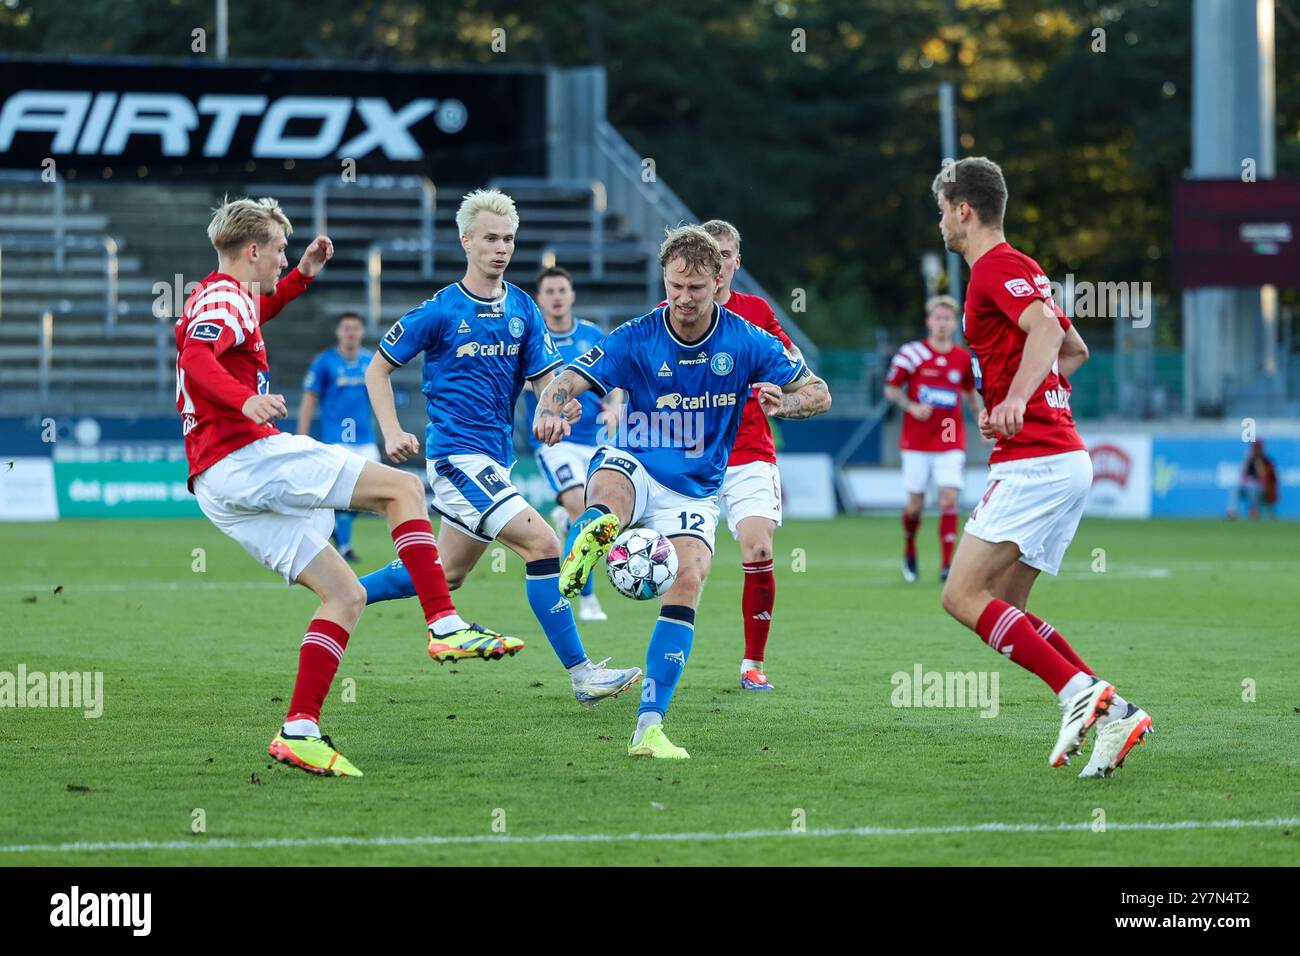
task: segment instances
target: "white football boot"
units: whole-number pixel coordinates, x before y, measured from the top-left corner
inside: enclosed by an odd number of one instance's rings
[[[604,621],[608,619],[605,611],[604,613],[596,594],[580,596],[578,618],[584,621]]]
[[[1080,691],[1062,704],[1062,724],[1056,743],[1049,757],[1051,767],[1058,767],[1069,763],[1069,757],[1078,752],[1085,742],[1087,732],[1094,724],[1098,718],[1107,712],[1115,694],[1115,686],[1097,678],[1090,686]]]
[[[1109,720],[1099,722],[1092,753],[1088,763],[1079,774],[1079,778],[1108,777],[1123,764],[1131,749],[1136,745],[1144,742],[1146,735],[1154,730],[1150,716],[1144,710],[1128,702],[1126,713]]]
[[[598,663],[593,664],[589,662],[587,666],[571,676],[571,682],[576,700],[583,705],[592,706],[605,699],[617,696],[638,680],[641,675],[641,669],[636,667],[625,669],[610,669],[605,667],[610,658],[606,658]]]

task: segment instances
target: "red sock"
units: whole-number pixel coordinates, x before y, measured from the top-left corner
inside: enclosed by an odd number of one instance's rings
[[[421,518],[406,521],[396,527],[391,532],[397,554],[410,575],[417,592],[427,622],[431,623],[439,618],[456,612],[440,561],[435,539],[429,520]]]
[[[1030,623],[1047,642],[1053,648],[1064,658],[1083,672],[1091,676],[1095,676],[1093,672],[1080,656],[1076,653],[1068,642],[1049,624],[1026,610],[1023,614]]]
[[[298,672],[286,720],[305,719],[319,722],[321,708],[341,660],[349,638],[349,632],[337,623],[317,617],[311,621],[301,645]]]
[[[904,510],[902,517],[905,541],[905,557],[912,559],[916,558],[915,538],[921,522],[921,513],[911,514]]]
[[[745,659],[763,662],[770,629],[775,592],[774,562],[770,560],[743,563],[745,577],[742,601],[745,641]]]
[[[946,568],[950,566],[953,552],[957,538],[957,525],[958,515],[956,509],[942,511],[939,520],[939,534],[941,545],[941,567]]]
[[[995,650],[1010,656],[1012,661],[1037,675],[1058,693],[1079,670],[1044,640],[1022,612],[1005,601],[993,598],[981,613],[976,630],[980,637]]]

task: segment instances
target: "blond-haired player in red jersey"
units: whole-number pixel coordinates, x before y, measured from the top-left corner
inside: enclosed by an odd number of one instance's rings
[[[984,157],[970,157],[945,166],[931,186],[941,215],[940,228],[947,249],[963,255],[971,270],[964,306],[963,330],[972,353],[977,386],[986,405],[980,416],[981,433],[996,438],[986,491],[968,520],[942,598],[943,608],[994,648],[1043,679],[1058,696],[1063,713],[1059,733],[1049,756],[1050,766],[1060,766],[1081,749],[1092,726],[1099,728],[1092,754],[1080,777],[1109,776],[1151,729],[1151,717],[1118,695],[1114,686],[1098,677],[1054,628],[1026,610],[1031,587],[1042,570],[1054,576],[1077,529],[1092,478],[1091,460],[1071,418],[1068,376],[1086,359],[1087,347],[1051,297],[1051,284],[1036,261],[1008,244],[1002,231],[1008,191],[999,165]]]
[[[959,490],[964,486],[965,450],[964,398],[969,407],[978,409],[970,353],[953,341],[959,307],[954,298],[943,295],[932,297],[926,304],[927,339],[903,344],[892,360],[884,391],[886,398],[903,410],[904,418],[899,442],[904,490],[908,496],[902,515],[905,545],[903,575],[909,583],[918,579],[915,537],[920,525],[927,491],[932,479],[938,488],[940,553],[940,580],[946,581],[957,536],[957,506]]]
[[[774,689],[766,676],[764,662],[774,606],[775,590],[773,543],[775,529],[781,525],[781,487],[772,431],[758,399],[752,396],[745,405],[720,494],[725,505],[729,529],[740,546],[744,580],[742,603],[745,649],[740,668],[740,687],[746,690],[765,691]],[[729,222],[714,219],[701,225],[717,241],[722,253],[721,286],[714,301],[778,338],[794,358],[803,357],[780,325],[770,304],[761,297],[733,291],[730,284],[741,263],[739,231]]]
[[[189,487],[207,518],[267,568],[315,592],[321,601],[301,642],[297,677],[285,722],[269,747],[270,756],[286,764],[320,775],[362,776],[319,729],[320,711],[347,644],[365,606],[366,593],[346,561],[328,542],[337,509],[364,510],[386,514],[398,555],[412,574],[430,630],[470,631],[454,609],[426,513],[421,479],[305,436],[280,433],[271,422],[288,414],[283,395],[270,393],[267,356],[261,328],[301,293],[334,253],[330,238],[319,235],[309,244],[297,266],[281,278],[291,224],[274,198],[230,200],[215,210],[207,231],[220,263],[189,296],[175,328],[177,351],[177,398],[189,467]]]

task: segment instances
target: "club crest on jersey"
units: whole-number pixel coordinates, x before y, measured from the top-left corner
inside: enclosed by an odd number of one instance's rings
[[[957,384],[961,381],[962,375],[957,369],[950,369],[948,373],[949,381],[953,384]]]
[[[457,330],[457,334],[463,334],[472,332],[470,325],[466,321],[462,319],[459,327]]]
[[[220,337],[222,329],[222,325],[215,323],[200,323],[193,328],[190,333],[190,337],[196,340],[205,341],[216,341]]]
[[[726,375],[730,373],[734,367],[734,361],[732,357],[729,353],[721,352],[714,355],[710,363],[710,368],[715,374],[722,375]]]
[[[523,319],[517,316],[515,316],[510,319],[508,327],[511,335],[516,338],[522,337],[525,329],[525,324]]]
[[[404,328],[400,320],[393,325],[385,335],[383,341],[387,344],[392,345],[396,345],[404,333]]]
[[[1016,278],[1005,281],[1004,286],[1014,297],[1024,297],[1033,295],[1035,292],[1035,287],[1029,282],[1022,278]]]
[[[593,347],[575,360],[577,364],[590,368],[605,355],[603,349],[598,345]]]
[[[661,367],[658,372],[658,377],[671,377],[673,372],[666,361],[661,365]]]

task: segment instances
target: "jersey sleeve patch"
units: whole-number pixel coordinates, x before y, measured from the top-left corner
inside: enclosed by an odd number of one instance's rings
[[[201,341],[215,341],[219,339],[225,326],[220,323],[207,322],[203,322],[195,325],[190,331],[190,338]]]
[[[1010,294],[1018,298],[1031,296],[1036,294],[1036,290],[1033,284],[1022,278],[1013,278],[1004,283],[1005,287]]]
[[[605,354],[602,348],[598,345],[594,345],[586,352],[576,358],[575,363],[591,369]]]

